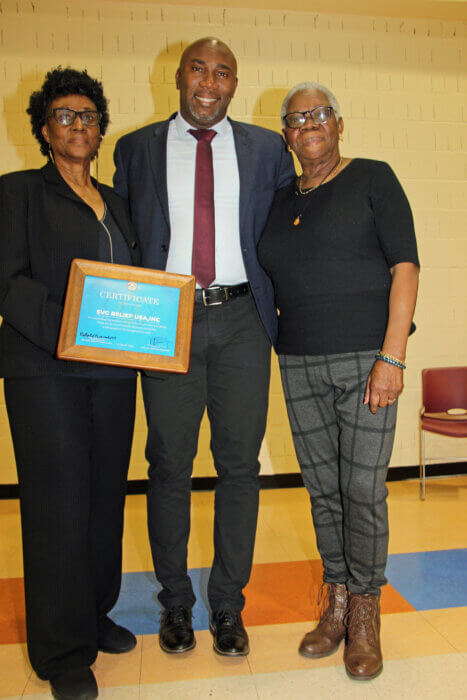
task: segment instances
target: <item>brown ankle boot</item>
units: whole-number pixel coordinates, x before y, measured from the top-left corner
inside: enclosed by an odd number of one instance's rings
[[[327,656],[336,651],[346,632],[344,621],[348,606],[348,593],[345,584],[329,583],[323,583],[318,598],[320,606],[320,620],[316,628],[304,636],[299,648],[299,654],[311,658],[319,658]],[[327,588],[325,596],[323,596],[325,587]]]
[[[357,680],[370,680],[379,675],[383,669],[382,654],[380,642],[380,595],[350,593],[347,638],[344,654],[344,661],[347,673],[350,678]]]

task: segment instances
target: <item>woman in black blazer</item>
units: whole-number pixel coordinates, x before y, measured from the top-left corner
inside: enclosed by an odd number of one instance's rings
[[[107,617],[118,597],[121,580],[121,548],[124,501],[134,422],[136,374],[133,370],[57,360],[55,355],[70,264],[74,257],[125,264],[139,264],[140,258],[125,200],[90,177],[90,166],[110,119],[101,84],[83,72],[59,68],[48,73],[41,90],[31,95],[29,109],[33,132],[49,162],[41,169],[13,173],[0,177],[0,313],[4,320],[0,330],[0,374],[4,377],[5,395],[18,470],[22,523],[28,649],[31,663],[40,678],[49,680],[53,694],[58,700],[96,698],[97,684],[90,668],[99,650],[111,653],[127,652],[137,644],[134,635]]]

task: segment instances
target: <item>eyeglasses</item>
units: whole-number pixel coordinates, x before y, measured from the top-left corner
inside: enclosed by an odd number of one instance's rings
[[[312,121],[317,124],[324,124],[328,122],[331,117],[334,110],[331,106],[319,106],[310,110],[293,112],[289,113],[284,116],[284,121],[287,126],[292,129],[296,129],[299,128],[305,124],[307,115],[309,115]]]
[[[80,119],[82,124],[89,127],[96,126],[101,122],[102,114],[93,110],[86,110],[78,111],[68,108],[53,108],[47,118],[48,120],[53,116],[59,125],[70,126],[75,122],[77,115]]]

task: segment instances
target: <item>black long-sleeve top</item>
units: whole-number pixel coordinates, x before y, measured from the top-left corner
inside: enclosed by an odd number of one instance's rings
[[[353,160],[333,179],[307,195],[298,194],[295,183],[281,189],[276,194],[266,227],[258,246],[259,261],[273,281],[277,309],[279,313],[279,334],[276,348],[279,353],[317,355],[376,349],[381,347],[387,326],[389,293],[392,279],[390,268],[400,262],[419,264],[412,214],[407,198],[392,169],[384,162],[357,158]],[[295,227],[293,222],[301,212],[301,223]]]

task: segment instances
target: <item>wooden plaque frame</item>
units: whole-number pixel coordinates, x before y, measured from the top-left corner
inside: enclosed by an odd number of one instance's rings
[[[150,269],[78,259],[74,259],[71,265],[56,357],[60,359],[127,367],[148,370],[159,370],[171,372],[188,373],[189,366],[195,287],[195,277],[171,273]],[[84,284],[86,276],[115,279],[127,282],[132,282],[179,288],[180,293],[174,356],[159,355],[140,351],[128,351],[117,349],[80,345],[75,343],[81,309]]]

